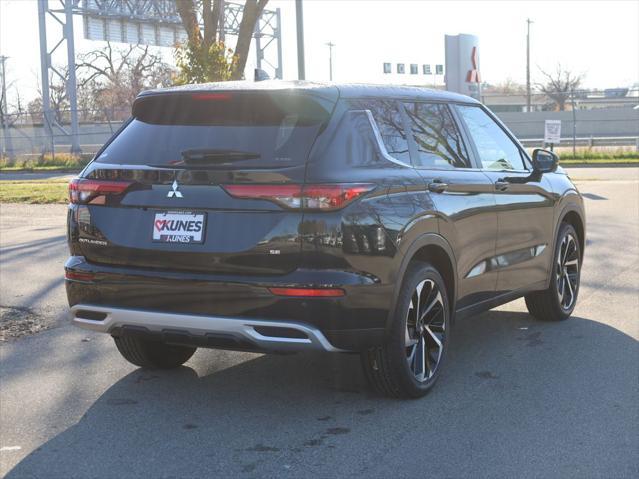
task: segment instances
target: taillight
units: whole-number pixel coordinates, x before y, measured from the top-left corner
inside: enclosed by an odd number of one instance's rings
[[[128,181],[96,180],[90,179],[75,178],[69,184],[69,199],[72,204],[100,204],[102,205],[106,203],[106,197],[123,194],[134,182]]]
[[[342,208],[360,196],[372,190],[375,185],[367,184],[336,184],[314,185],[297,185],[293,184],[283,185],[237,184],[235,185],[222,185],[226,192],[235,198],[248,199],[261,199],[271,201],[288,208],[299,208],[307,210],[336,210]]]

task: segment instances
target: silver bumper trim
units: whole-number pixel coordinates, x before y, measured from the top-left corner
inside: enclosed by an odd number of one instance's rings
[[[231,334],[248,340],[264,350],[285,351],[320,350],[331,352],[343,352],[331,344],[320,330],[307,324],[285,321],[271,321],[251,319],[169,313],[78,304],[70,308],[70,316],[73,324],[82,328],[99,332],[108,333],[117,327],[130,326],[143,327],[152,332],[162,332],[166,330],[180,330],[196,336],[211,333]],[[304,334],[307,338],[298,338],[265,336],[257,332],[254,328],[259,327],[288,328]],[[88,318],[81,311],[105,314],[104,319],[98,320]]]

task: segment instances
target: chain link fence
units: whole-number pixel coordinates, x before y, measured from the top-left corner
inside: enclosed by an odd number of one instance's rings
[[[70,110],[65,109],[55,111],[56,119],[61,127],[52,125],[49,129],[44,121],[43,111],[26,111],[6,115],[2,118],[0,135],[1,145],[0,152],[6,165],[18,161],[38,161],[45,153],[48,158],[60,157],[64,158],[69,156],[71,142],[70,131]],[[92,156],[118,129],[130,114],[130,108],[114,108],[112,109],[92,110],[86,109],[78,110],[80,121],[78,136],[83,156]]]

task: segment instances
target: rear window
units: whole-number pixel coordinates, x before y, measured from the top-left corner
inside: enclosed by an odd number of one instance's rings
[[[186,94],[159,95],[140,98],[134,103],[132,120],[106,148],[97,159],[97,163],[162,166],[190,166],[254,168],[294,166],[305,162],[314,140],[331,115],[332,103],[306,95],[293,93],[203,92]]]

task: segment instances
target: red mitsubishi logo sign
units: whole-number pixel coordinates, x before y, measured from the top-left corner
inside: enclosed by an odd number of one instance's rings
[[[473,83],[480,83],[481,81],[480,77],[480,73],[478,69],[478,63],[477,48],[478,47],[474,46],[471,55],[472,69],[467,72],[466,82]]]

